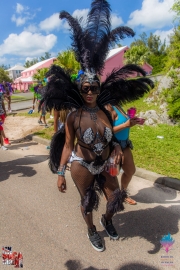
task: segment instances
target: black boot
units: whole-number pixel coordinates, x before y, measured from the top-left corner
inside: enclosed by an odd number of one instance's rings
[[[100,221],[100,224],[103,226],[106,231],[106,232],[111,239],[116,240],[119,238],[118,232],[117,234],[115,227],[114,229],[114,227],[112,223],[112,219],[108,221],[105,219],[105,215],[102,215],[102,217]]]
[[[88,235],[87,235],[91,243],[91,244],[96,251],[100,251],[100,252],[104,251],[104,246],[102,242],[102,240],[99,234],[97,233],[95,225],[92,229],[88,229]]]

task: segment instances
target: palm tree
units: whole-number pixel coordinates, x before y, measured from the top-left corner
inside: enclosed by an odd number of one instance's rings
[[[76,61],[74,52],[70,49],[66,50],[68,51],[63,51],[63,52],[58,54],[57,59],[54,63],[54,64],[58,65],[62,68],[69,72],[70,74],[77,73],[80,69],[80,64]]]
[[[38,81],[43,81],[45,77],[45,75],[49,69],[47,68],[44,68],[37,70],[36,74],[33,75],[33,79],[37,80]]]

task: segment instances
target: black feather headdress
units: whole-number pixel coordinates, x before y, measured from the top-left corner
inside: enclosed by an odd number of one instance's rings
[[[123,25],[112,30],[111,27],[111,10],[110,5],[107,0],[92,0],[91,8],[88,14],[86,24],[81,27],[82,18],[78,19],[71,16],[68,12],[64,11],[60,12],[59,19],[66,19],[70,27],[72,43],[71,45],[75,54],[76,60],[80,63],[84,76],[81,77],[81,85],[85,80],[90,82],[99,80],[97,75],[102,75],[107,55],[112,45],[125,37],[134,36],[134,31],[130,28]],[[152,81],[143,77],[145,77],[145,71],[137,65],[130,64],[120,68],[114,68],[110,75],[108,73],[106,80],[100,85],[100,94],[97,101],[99,105],[105,105],[110,102],[112,105],[125,103],[125,102],[137,99],[143,96],[153,85]],[[79,92],[78,84],[71,81],[71,76],[58,66],[52,66],[46,77],[52,77],[46,88],[46,93],[42,102],[45,101],[47,108],[51,109],[54,108],[58,110],[65,108],[80,108],[83,104],[83,100]],[[140,74],[141,78],[133,78],[136,74]]]

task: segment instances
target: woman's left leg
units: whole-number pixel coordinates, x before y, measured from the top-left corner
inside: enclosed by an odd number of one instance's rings
[[[124,190],[121,191],[119,185],[119,183],[117,177],[113,177],[106,172],[101,173],[106,177],[106,182],[105,180],[103,191],[107,200],[107,203],[106,212],[102,217],[100,222],[101,224],[105,229],[107,233],[112,239],[117,240],[119,237],[117,232],[112,223],[112,218],[115,213],[124,209],[123,202],[126,197],[126,194]]]
[[[126,190],[135,172],[135,166],[131,149],[128,147],[127,147],[123,150],[124,156],[124,164],[122,166],[123,172],[121,178],[121,189],[125,189]],[[125,201],[130,204],[133,205],[137,204],[135,203],[137,202],[129,197],[127,197]]]

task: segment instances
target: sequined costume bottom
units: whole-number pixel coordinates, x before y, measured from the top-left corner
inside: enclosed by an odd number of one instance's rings
[[[107,173],[104,169],[106,164],[106,160],[101,166],[95,166],[91,163],[87,163],[83,158],[79,157],[74,154],[71,166],[71,175],[74,182],[80,194],[81,198],[81,203],[84,209],[84,214],[87,214],[88,212],[92,212],[93,208],[95,210],[99,209],[98,208],[100,196],[99,198],[99,194],[105,193],[104,194],[107,200],[107,211],[111,213],[115,213],[124,209],[123,202],[126,197],[126,192],[120,190],[118,181],[117,177],[113,177]]]

